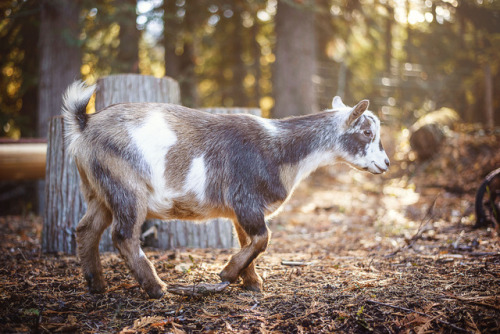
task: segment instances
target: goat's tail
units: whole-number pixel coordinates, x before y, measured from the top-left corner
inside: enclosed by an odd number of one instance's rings
[[[66,140],[67,146],[70,150],[70,152],[74,152],[74,143],[80,136],[86,127],[88,119],[88,116],[86,112],[86,108],[90,99],[94,92],[96,87],[96,85],[88,86],[80,80],[79,80],[72,83],[66,90],[63,96],[63,104],[62,109],[64,121],[64,135]]]

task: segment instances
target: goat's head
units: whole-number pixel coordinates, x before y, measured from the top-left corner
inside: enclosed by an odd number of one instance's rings
[[[367,110],[369,104],[369,100],[362,100],[354,107],[345,106],[340,97],[336,96],[333,100],[332,107],[336,114],[337,121],[340,121],[340,127],[341,133],[338,139],[339,146],[338,148],[341,152],[341,159],[356,168],[368,171],[375,174],[379,174],[387,171],[390,163],[387,155],[382,145],[380,137],[380,121],[371,111]]]

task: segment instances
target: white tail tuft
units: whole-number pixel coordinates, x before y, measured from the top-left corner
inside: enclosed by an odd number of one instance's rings
[[[86,108],[88,103],[96,88],[96,85],[88,86],[80,80],[79,80],[72,83],[66,90],[63,96],[63,102],[62,111],[64,119],[64,131],[66,144],[72,154],[74,149],[74,144],[86,127],[88,116],[86,113]]]

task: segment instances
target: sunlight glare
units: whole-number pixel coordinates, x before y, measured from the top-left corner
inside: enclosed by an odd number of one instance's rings
[[[409,14],[407,19],[409,24],[413,25],[418,23],[422,23],[425,21],[425,17],[424,16],[420,11],[416,10],[411,10]]]
[[[257,14],[258,19],[263,22],[268,22],[271,18],[270,14],[267,11],[263,10],[259,10]]]
[[[433,14],[429,12],[426,12],[425,14],[425,18],[426,22],[431,23],[433,20]]]

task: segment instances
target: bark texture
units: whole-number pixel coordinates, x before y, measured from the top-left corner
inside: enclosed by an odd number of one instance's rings
[[[44,214],[44,221],[42,235],[42,251],[48,253],[61,252],[71,254],[76,254],[75,228],[77,224],[82,217],[86,210],[86,205],[80,192],[78,172],[73,159],[67,154],[63,138],[63,120],[62,116],[56,116],[50,121],[46,165],[45,200],[46,204]]]
[[[282,118],[287,116],[307,114],[317,111],[317,105],[313,81],[316,71],[316,54],[314,13],[313,9],[314,1],[307,0],[299,2],[279,1],[276,16],[276,49],[275,78],[273,87],[275,98],[275,105],[271,115],[276,118]]]
[[[43,0],[41,3],[41,17],[39,41],[40,61],[38,117],[37,123],[38,137],[47,138],[48,125],[49,121],[52,117],[60,114],[62,102],[61,96],[68,85],[72,82],[80,77],[81,53],[78,45],[79,23],[79,1],[53,1]]]
[[[42,0],[40,4],[40,31],[38,43],[39,55],[39,75],[36,135],[41,138],[47,138],[48,126],[51,117],[61,114],[62,94],[68,85],[76,79],[80,78],[81,54],[79,46],[79,17],[80,1]],[[37,210],[40,215],[45,211],[44,182],[40,180],[37,184]]]

